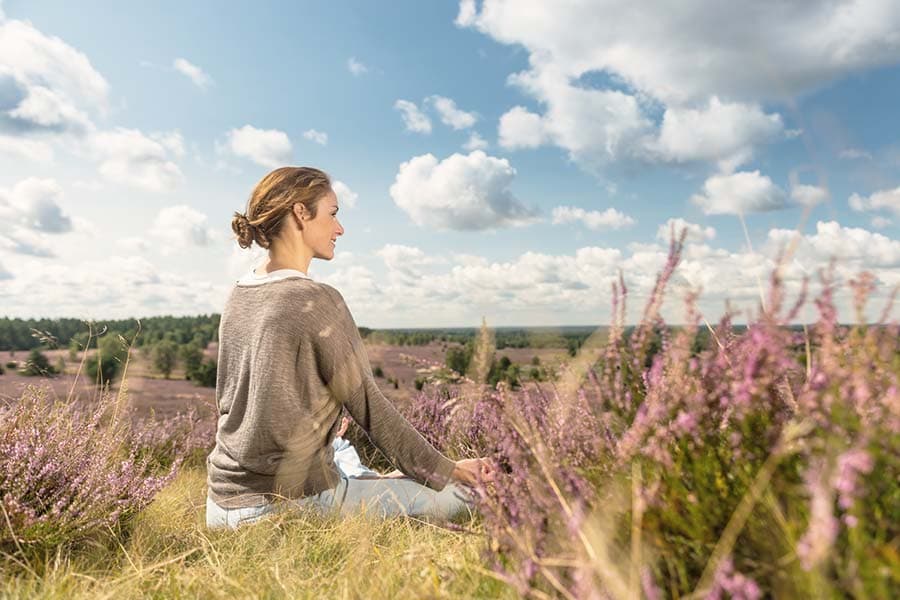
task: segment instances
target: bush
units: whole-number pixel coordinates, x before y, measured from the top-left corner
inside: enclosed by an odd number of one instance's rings
[[[6,368],[10,369],[15,370],[18,368],[18,362],[13,360],[9,361],[8,360],[5,364]]]
[[[87,376],[95,382],[102,385],[111,382],[119,372],[122,367],[127,356],[127,350],[124,340],[114,333],[109,333],[97,340],[97,351],[85,360],[85,368]]]
[[[425,379],[421,377],[417,377],[414,381],[415,390],[420,391],[423,389],[425,383]]]
[[[24,370],[23,368],[20,374],[27,376],[49,376],[56,373],[55,369],[51,366],[49,360],[39,349],[36,348],[31,350],[25,364]]]
[[[191,379],[196,385],[204,387],[216,387],[217,373],[217,364],[215,360],[207,359],[202,362],[200,366],[192,375]]]
[[[189,380],[194,379],[201,366],[204,357],[203,350],[200,343],[192,342],[184,345],[180,348],[179,354],[184,366],[185,374],[185,378]]]
[[[151,353],[153,368],[164,376],[167,380],[176,364],[177,356],[179,348],[175,342],[167,339],[163,339],[154,345]]]
[[[373,371],[373,375],[378,378],[382,378],[384,377],[384,373],[382,367],[378,365],[374,367]]]
[[[123,523],[152,500],[153,496],[175,475],[176,462],[167,470],[160,470],[149,455],[139,458],[140,448],[129,443],[135,433],[128,419],[114,417],[114,402],[106,396],[92,411],[74,403],[49,401],[42,390],[30,386],[15,407],[0,409],[0,502],[4,511],[4,527],[0,527],[0,549],[10,550],[24,546],[52,547],[90,537]]]

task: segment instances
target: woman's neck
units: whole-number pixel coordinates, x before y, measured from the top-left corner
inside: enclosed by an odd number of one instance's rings
[[[312,255],[308,248],[304,246],[299,248],[290,248],[282,244],[277,245],[273,244],[269,251],[269,258],[267,263],[263,267],[264,273],[270,273],[277,270],[286,269],[292,269],[307,274]]]

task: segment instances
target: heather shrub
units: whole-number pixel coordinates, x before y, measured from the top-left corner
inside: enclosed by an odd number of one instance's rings
[[[872,278],[864,273],[851,282],[859,326],[841,326],[833,300],[837,288],[829,269],[821,274],[822,292],[814,301],[820,317],[811,328],[789,328],[806,301],[807,283],[789,304],[776,267],[763,306],[742,331],[732,327],[733,312],[702,330],[694,293],[686,297],[687,323],[676,329],[667,327],[659,315],[666,287],[680,260],[682,241],[674,241],[639,324],[626,334],[624,320],[627,291],[621,278],[613,288],[613,320],[606,339],[588,338],[554,385],[534,385],[516,393],[506,386],[427,389],[403,410],[426,437],[453,456],[489,455],[497,462],[497,480],[476,490],[491,550],[487,557],[496,574],[524,595],[579,597],[689,596],[742,598],[867,596],[892,597],[900,587],[900,561],[896,560],[900,521],[900,327],[885,323],[891,305],[885,308],[880,324],[862,325],[863,307],[873,288]],[[491,348],[475,351],[490,362]]]
[[[133,425],[112,397],[106,396],[93,406],[83,403],[50,401],[42,389],[30,386],[15,405],[0,409],[0,505],[3,511],[4,527],[0,528],[0,546],[6,551],[28,547],[52,547],[85,539],[128,523],[174,475],[181,460],[180,452],[188,445],[163,425],[161,436],[173,451],[166,459],[160,459],[160,438],[152,438],[145,427]],[[151,437],[156,450],[149,452]]]

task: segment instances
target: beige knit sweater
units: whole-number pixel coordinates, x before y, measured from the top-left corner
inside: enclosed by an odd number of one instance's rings
[[[216,444],[207,460],[209,496],[223,508],[255,506],[269,502],[276,496],[303,497],[334,487],[341,477],[333,462],[332,440],[339,425],[342,404],[375,444],[403,473],[436,490],[444,488],[455,465],[426,441],[382,394],[373,378],[367,354],[356,325],[339,291],[327,285],[297,275],[259,285],[235,285],[225,306],[220,323],[216,397],[218,413]]]

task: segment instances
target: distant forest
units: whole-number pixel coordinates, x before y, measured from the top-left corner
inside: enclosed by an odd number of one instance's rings
[[[0,351],[25,350],[36,348],[70,347],[73,339],[81,348],[87,343],[90,329],[94,335],[121,335],[137,347],[152,346],[163,339],[180,344],[194,343],[204,347],[217,339],[220,314],[185,317],[162,316],[139,319],[140,331],[136,319],[94,321],[89,324],[83,320],[70,318],[56,319],[36,319],[0,318]],[[578,348],[597,328],[590,326],[565,326],[561,327],[501,327],[493,329],[497,349],[512,348],[562,348],[571,351]],[[474,339],[479,328],[377,329],[359,327],[360,334],[375,343],[408,346],[425,345],[436,341],[464,344]],[[607,328],[600,328],[603,333]]]

